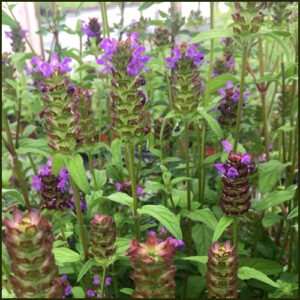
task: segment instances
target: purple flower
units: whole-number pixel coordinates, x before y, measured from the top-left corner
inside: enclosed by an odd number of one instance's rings
[[[255,164],[254,166],[253,164],[249,166],[248,170],[249,172],[254,170],[255,168]]]
[[[108,38],[106,38],[106,40],[105,38],[100,46],[101,49],[105,50],[105,52],[103,56],[101,57],[108,57],[110,62],[112,53],[116,53],[118,51],[116,45],[116,41],[112,40],[111,40]]]
[[[66,187],[68,184],[68,182],[67,181],[63,179],[64,180],[62,180],[58,183],[57,188],[58,189],[63,192],[64,191],[66,191]]]
[[[237,103],[239,99],[239,89],[237,89],[234,94],[233,93],[232,99],[234,103]]]
[[[224,97],[226,97],[226,93],[224,89],[218,89],[217,91]]]
[[[148,56],[142,56],[141,53],[145,51],[145,47],[141,46],[139,46],[137,45],[138,47],[135,49],[132,55],[132,57],[127,67],[127,74],[130,75],[134,76],[138,75],[141,70],[145,69],[146,72],[150,71],[149,70],[149,68],[145,67],[144,63],[148,62],[150,59],[150,57]]]
[[[112,72],[112,69],[114,69],[114,67],[109,65],[109,63],[103,59],[101,58],[97,60],[97,64],[106,66],[98,72],[101,74],[103,74],[106,70],[111,76]]]
[[[82,212],[87,211],[87,206],[86,202],[81,201],[80,204]]]
[[[246,164],[244,165],[248,165],[250,163],[251,159],[251,158],[247,153],[243,153],[242,156],[241,163]]]
[[[68,238],[68,240],[67,240],[69,245],[71,245],[73,241],[73,238]]]
[[[65,289],[65,293],[64,291],[65,296],[71,295],[72,293],[71,289],[72,291],[72,286],[68,285],[70,286],[67,286]]]
[[[94,285],[100,285],[100,281],[98,276],[94,276],[94,282],[93,280]]]
[[[229,169],[226,175],[227,175],[228,178],[233,179],[239,175],[237,171],[234,167],[233,167],[229,168]]]
[[[227,67],[228,69],[232,67],[235,60],[234,58],[230,58],[230,59],[226,65],[226,69]]]
[[[88,297],[93,297],[95,294],[93,290],[88,290],[86,293]]]
[[[35,181],[31,182],[31,185],[35,187],[35,191],[38,192],[36,191],[42,190],[43,185],[42,184],[41,180],[40,180],[39,176],[33,176],[33,180]]]
[[[229,153],[231,151],[232,147],[229,143],[229,141],[228,143],[225,139],[223,142],[222,140],[222,146],[225,147],[224,152],[228,152]]]
[[[39,87],[41,92],[45,93],[46,91],[47,93],[47,86],[42,82],[40,82]]]
[[[243,95],[244,101],[248,101],[247,97],[251,95],[250,93],[246,93]]]
[[[259,162],[261,163],[266,162],[266,156],[261,157],[260,155],[259,158]]]
[[[32,71],[26,66],[25,65],[24,69],[26,72],[25,76],[31,76],[32,75]]]
[[[60,279],[64,281],[67,280],[67,275],[62,275]]]
[[[66,174],[67,170],[67,167],[66,169],[65,167],[61,169],[58,177],[60,181],[61,180],[64,180],[69,179],[70,176],[67,172]]]
[[[176,247],[181,249],[185,247],[185,245],[183,241],[176,239],[175,239],[171,236],[170,238],[169,236],[167,240],[171,240],[171,244],[175,246]]]
[[[68,63],[72,61],[72,59],[67,57],[68,58],[66,58],[60,63],[59,70],[59,74],[64,74],[68,72],[72,71],[72,67],[71,69],[68,65]]]
[[[226,39],[227,38],[220,38],[221,42],[225,43]]]
[[[194,57],[194,61],[193,65],[195,65],[200,64],[198,65],[202,66],[204,62],[204,52],[198,52],[195,58]]]
[[[165,226],[162,226],[161,231],[160,229],[161,233],[165,233],[167,231]]]
[[[141,102],[142,105],[145,105],[146,101],[146,96],[142,90],[143,89],[138,89],[138,95],[142,96],[143,98],[143,100]]]
[[[229,89],[233,88],[233,85],[231,81],[227,81],[226,83],[227,89]]]
[[[212,108],[211,111],[215,111],[214,112],[218,110],[216,108]]]
[[[10,32],[6,31],[5,32],[5,36],[6,38],[10,38],[11,36]]]
[[[139,43],[138,45],[138,42],[135,40],[139,38],[139,34],[135,32],[134,32],[130,35],[131,43],[131,49],[133,49],[137,47],[138,47]]]
[[[117,191],[121,191],[122,185],[120,183],[116,183],[115,186],[117,189]]]
[[[194,45],[190,45],[188,49],[187,49],[185,54],[186,56],[187,57],[192,59],[197,55],[197,51]]]
[[[172,55],[174,56],[165,58],[165,61],[169,63],[170,64],[166,65],[166,68],[173,68],[175,66],[175,62],[182,58],[182,54],[180,50],[177,48],[176,48],[172,50]]]
[[[40,175],[44,176],[48,176],[51,172],[50,168],[49,170],[47,166],[43,165],[40,167]]]
[[[138,197],[142,197],[143,195],[143,188],[142,187],[138,187],[137,190],[137,195]]]
[[[226,169],[224,164],[214,164],[214,166],[218,169],[218,173],[221,177],[224,173],[225,175]]]
[[[107,277],[105,281],[105,285],[106,287],[110,285],[111,283],[111,278],[109,277]]]
[[[47,78],[53,75],[54,74],[54,70],[51,64],[49,65],[48,63],[44,62],[40,65],[40,70],[42,74],[43,77]]]

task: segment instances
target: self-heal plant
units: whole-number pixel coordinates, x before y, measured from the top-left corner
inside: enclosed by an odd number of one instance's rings
[[[16,53],[20,52],[24,52],[25,50],[24,36],[27,34],[28,30],[21,30],[20,27],[21,29],[20,25],[19,25],[15,27],[11,27],[11,32],[5,31],[5,36],[6,38],[10,38],[12,41],[10,44],[12,48],[12,51]]]
[[[37,209],[33,209],[29,212],[23,213],[19,210],[14,210],[12,221],[5,217],[3,222],[6,228],[4,241],[11,263],[12,274],[8,275],[15,293],[18,298],[61,298],[63,295],[63,285],[59,277],[58,271],[52,251],[52,243],[50,235],[52,226]]]
[[[129,257],[129,259],[134,269],[130,276],[132,280],[134,280],[136,288],[132,295],[132,298],[175,298],[175,283],[174,279],[176,271],[176,266],[173,265],[176,248],[178,245],[174,239],[170,238],[163,242],[159,243],[154,232],[150,232],[148,236],[146,244],[139,243],[136,239],[131,240],[130,245],[130,249],[124,254]]]
[[[249,189],[250,187],[247,177],[249,170],[248,166],[249,166],[251,161],[251,157],[246,153],[242,153],[238,152],[235,155],[231,149],[231,145],[226,141],[221,142],[226,147],[224,151],[229,153],[229,156],[227,162],[223,164],[215,164],[215,166],[218,170],[220,176],[222,176],[222,181],[224,185],[222,192],[221,201],[221,207],[224,213],[228,215],[242,215],[249,211],[250,205],[250,198],[251,198]]]
[[[95,38],[96,40],[96,46],[98,46],[102,41],[103,40],[101,36],[102,25],[103,24],[99,23],[98,18],[92,17],[94,18],[90,18],[88,23],[87,24],[84,20],[80,20],[83,25],[80,29],[82,30],[87,37],[88,38],[86,42],[85,43],[86,45],[91,46],[91,42],[90,40],[91,38]]]
[[[239,266],[238,259],[237,251],[236,247],[231,245],[231,241],[227,240],[222,246],[218,241],[214,243],[212,247],[210,246],[208,255],[207,270],[206,274],[207,282],[207,293],[208,298],[237,298],[238,294],[238,279],[237,275]]]

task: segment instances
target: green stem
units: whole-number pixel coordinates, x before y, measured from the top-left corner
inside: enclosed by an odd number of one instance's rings
[[[201,174],[199,178],[201,178],[201,188],[199,192],[199,195],[200,199],[204,199],[205,183],[205,168],[203,164],[205,157],[206,136],[207,124],[205,120],[202,120],[202,127],[201,148],[201,155],[200,160],[201,170],[197,170]],[[209,65],[208,74],[207,85],[205,91],[206,92],[205,107],[207,106],[210,100],[210,90],[213,64],[214,56],[214,39],[211,39],[210,44],[210,61]],[[214,27],[214,2],[210,2],[210,21],[211,29],[215,28]]]
[[[15,150],[14,146],[13,141],[9,127],[6,115],[4,110],[2,106],[2,118],[7,136],[8,142],[7,146],[9,147],[8,150],[13,158],[15,171],[19,182],[20,186],[25,202],[26,207],[29,211],[31,208],[27,190],[24,179],[22,173],[18,158],[18,155]]]
[[[233,222],[233,241],[234,247],[235,245],[237,249],[238,245],[238,217],[234,217]]]
[[[246,42],[242,47],[242,62],[240,87],[239,96],[238,108],[236,125],[235,132],[234,144],[233,148],[233,152],[236,153],[239,139],[240,124],[241,122],[242,108],[243,100],[244,88],[246,69],[247,58],[248,46]]]
[[[105,37],[110,37],[109,29],[107,17],[106,4],[105,2],[100,2],[101,9],[102,21],[103,25],[103,29],[105,33]]]
[[[93,163],[91,152],[88,152],[89,167],[93,178],[95,189],[97,192],[98,190],[98,189],[95,173]]]
[[[186,176],[189,177],[190,177],[189,163],[189,141],[188,120],[185,120],[185,154],[186,172]],[[187,180],[187,208],[190,212],[191,211],[191,207],[190,186],[190,182],[191,181]]]
[[[200,171],[202,167],[201,154],[200,138],[199,123],[200,122],[196,121],[194,123],[196,138],[196,145],[198,153],[198,200],[200,204],[201,202],[201,182],[201,173]]]
[[[112,276],[114,288],[115,296],[115,298],[119,298],[119,291],[117,277],[117,273],[116,273],[114,264],[112,264]]]
[[[133,204],[133,215],[135,230],[136,237],[139,242],[140,238],[140,229],[139,218],[137,210],[138,206],[137,190],[136,183],[135,171],[134,160],[134,144],[130,143],[128,151],[129,156],[128,159],[129,166],[128,170],[129,172],[132,190]]]
[[[76,211],[78,222],[80,238],[84,254],[84,262],[88,261],[88,250],[87,243],[85,237],[84,227],[82,213],[80,203],[80,197],[77,185],[73,179],[71,175],[70,177],[71,187],[72,187],[75,204]]]
[[[289,246],[288,259],[288,272],[291,272],[292,262],[292,254],[294,238],[294,230],[295,230],[293,226],[292,227],[292,223],[290,226],[291,226],[289,242]]]
[[[282,62],[281,61],[282,79],[282,90],[281,95],[282,93],[282,100],[281,98],[283,111],[282,116],[282,126],[285,125],[286,121],[285,118],[286,100],[286,95],[285,78],[285,74],[284,63]],[[285,138],[285,133],[283,130],[281,133],[281,142],[283,159],[283,163],[286,163]]]
[[[6,281],[2,280],[2,283],[5,288],[10,295],[12,292],[9,287],[5,282]]]
[[[103,271],[101,285],[101,293],[100,297],[101,299],[104,298],[104,291],[105,285],[106,271],[106,267],[103,267]]]
[[[29,152],[27,155],[30,162],[30,163],[35,175],[38,175],[36,168],[31,155]]]
[[[281,250],[279,256],[279,262],[281,262],[286,246],[287,241],[290,231],[291,227],[290,229],[290,224],[288,224],[288,227],[285,232],[283,241],[281,246]]]
[[[80,40],[79,59],[80,67],[82,64],[82,34],[79,35]],[[81,68],[79,72],[80,82],[82,81],[82,70]]]

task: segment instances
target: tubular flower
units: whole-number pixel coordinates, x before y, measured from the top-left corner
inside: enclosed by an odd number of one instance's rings
[[[10,38],[12,41],[10,44],[12,48],[12,51],[16,53],[19,52],[25,52],[25,48],[24,37],[28,31],[29,30],[20,30],[20,26],[18,23],[18,26],[14,27],[10,27],[12,31],[8,32],[6,30],[5,34],[6,38]]]
[[[113,261],[116,250],[117,249],[116,244],[116,227],[114,222],[111,216],[105,215],[100,216],[96,211],[94,214],[94,219],[90,222],[89,241],[90,246],[89,251],[91,257],[94,257],[97,267],[101,267],[105,266],[107,267]]]
[[[8,53],[6,52],[2,54],[2,85],[3,91],[6,97],[12,97],[14,100],[16,97],[16,92],[15,88],[6,81],[5,79],[9,79],[10,80],[15,81],[15,77],[14,74],[16,70],[11,60],[11,53]]]
[[[99,24],[98,18],[97,18],[94,17],[89,19],[89,23],[87,24],[85,21],[81,20],[81,22],[83,25],[81,28],[82,31],[86,34],[88,38],[86,42],[85,43],[86,45],[91,46],[91,43],[90,38],[96,38],[96,46],[97,46],[101,43],[103,39],[101,37],[101,28],[102,26],[100,22]]]
[[[51,161],[51,157],[46,165],[48,166],[43,165],[41,166],[39,175],[33,177],[34,181],[31,184],[35,187],[35,191],[39,191],[42,197],[43,201],[42,208],[50,209],[59,209],[63,211],[65,208],[69,208],[70,202],[65,192],[66,188],[69,184],[67,179],[69,179],[69,175],[66,168],[62,168],[58,176],[58,177],[53,174],[52,170]]]
[[[14,210],[12,221],[5,217],[3,222],[6,227],[4,242],[10,259],[12,274],[8,275],[11,282],[15,293],[18,298],[62,298],[64,291],[63,284],[59,277],[58,271],[52,251],[52,243],[50,239],[51,230],[52,226],[50,224],[38,210],[33,209],[28,213],[23,213],[19,210]]]
[[[155,29],[155,37],[154,42],[158,47],[161,46],[168,45],[166,44],[170,43],[170,34],[165,26],[160,26]]]
[[[41,99],[44,103],[44,107],[39,115],[41,119],[44,116],[47,124],[47,129],[46,131],[50,140],[48,146],[56,152],[68,153],[69,154],[76,151],[78,131],[77,123],[78,123],[79,114],[72,109],[72,104],[74,105],[73,96],[75,89],[65,74],[72,69],[67,65],[71,60],[70,58],[66,58],[60,63],[57,56],[53,55],[49,64],[45,62],[41,62],[37,57],[32,58],[31,62],[36,65],[32,72],[37,73],[42,78],[39,84],[39,88],[42,93]]]
[[[76,87],[74,94],[74,103],[73,110],[79,114],[78,122],[78,126],[80,131],[78,138],[78,146],[80,150],[90,150],[96,141],[96,133],[95,126],[93,118],[93,111],[92,106],[91,97],[87,89],[84,91],[81,87]]]
[[[125,142],[132,140],[139,142],[143,140],[144,135],[149,133],[150,128],[146,121],[146,114],[145,110],[146,96],[141,88],[145,83],[144,77],[137,77],[142,70],[150,71],[144,64],[150,60],[150,57],[141,55],[146,49],[136,41],[139,35],[134,32],[126,41],[116,42],[115,40],[105,39],[101,45],[105,52],[101,59],[96,63],[105,65],[103,71],[107,71],[112,74],[110,100],[111,98],[110,106],[113,131]],[[103,59],[107,57],[107,61]]]
[[[176,248],[179,245],[172,238],[168,238],[166,241],[159,243],[154,232],[150,232],[147,239],[146,244],[139,243],[136,239],[132,239],[130,243],[130,249],[125,254],[131,262],[131,264],[134,269],[130,276],[135,283],[136,288],[132,295],[132,298],[175,298],[175,283],[174,278],[176,271],[176,266],[173,265]]]
[[[249,190],[250,186],[247,177],[249,170],[248,166],[251,161],[251,157],[246,153],[239,153],[235,154],[230,149],[228,160],[225,164],[215,164],[215,167],[219,170],[219,174],[222,178],[224,185],[222,192],[223,194],[221,197],[221,207],[224,213],[228,215],[242,215],[249,211],[250,205],[250,198],[251,198]]]
[[[200,72],[197,65],[202,65],[204,61],[204,52],[198,52],[195,45],[188,46],[185,42],[180,45],[175,45],[175,47],[172,51],[172,56],[165,59],[167,63],[166,68],[170,68],[174,69],[173,75],[171,79],[172,85],[173,108],[182,115],[183,118],[187,118],[189,114],[193,113],[196,108],[197,108],[202,91],[201,92],[201,87]]]
[[[238,257],[236,247],[231,245],[231,241],[227,240],[222,247],[218,241],[213,243],[213,247],[210,246],[208,257],[206,277],[207,279],[207,284],[208,298],[237,298],[238,294],[238,278],[237,276],[239,264],[238,261]]]
[[[220,117],[218,117],[218,121],[221,125],[228,126],[235,126],[237,117],[238,108],[239,92],[239,87],[235,90],[233,89],[233,85],[231,81],[227,81],[227,88],[226,90],[222,89],[217,90],[223,97],[221,104],[218,106],[218,110],[222,113]],[[245,106],[245,102],[249,99],[246,98],[251,94],[249,93],[245,93],[243,97],[243,103],[242,108],[243,110]]]
[[[235,9],[235,13],[232,14],[232,18],[235,24],[234,23],[233,31],[236,35],[235,36],[236,39],[240,39],[240,35],[242,37],[247,35],[250,33],[255,33],[259,31],[260,26],[264,20],[264,16],[261,11],[267,7],[267,2],[234,2]]]

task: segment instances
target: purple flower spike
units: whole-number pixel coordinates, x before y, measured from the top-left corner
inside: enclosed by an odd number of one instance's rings
[[[143,188],[142,187],[138,187],[137,189],[137,193],[138,197],[142,197],[143,195]]]
[[[214,164],[214,166],[218,169],[218,173],[221,177],[224,173],[225,175],[226,169],[224,164]]]
[[[233,179],[237,177],[239,175],[237,171],[234,167],[233,167],[229,168],[229,169],[226,175],[227,175],[228,178]]]
[[[186,57],[193,59],[197,54],[197,51],[194,45],[190,45],[188,49],[186,51],[186,55],[185,53]]]
[[[72,291],[70,290],[72,290],[72,286],[68,285],[70,286],[67,286],[65,289],[65,294],[64,292],[65,296],[67,296],[72,295]]]
[[[39,177],[40,176],[34,176],[33,179],[35,181],[31,182],[31,185],[35,187],[35,190],[36,192],[42,189],[42,185],[43,186],[41,181]]]
[[[224,152],[228,152],[229,153],[231,151],[232,147],[229,142],[228,143],[225,139],[223,142],[222,140],[222,146],[225,147]]]
[[[43,165],[40,167],[40,175],[44,176],[48,176],[51,172],[50,168],[49,170],[47,166]]]

